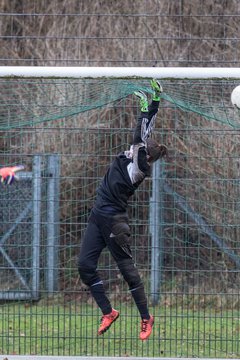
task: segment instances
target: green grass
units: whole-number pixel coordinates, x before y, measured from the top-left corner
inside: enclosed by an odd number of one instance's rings
[[[138,339],[140,322],[139,317],[134,306],[120,305],[121,318],[101,337],[96,336],[97,329],[99,324],[100,314],[96,308],[86,302],[78,307],[71,302],[65,306],[56,304],[46,305],[42,304],[34,305],[28,305],[21,303],[3,304],[0,308],[1,313],[0,324],[0,354],[19,354],[58,355],[119,356],[181,357],[239,358],[240,354],[239,336],[240,322],[238,312],[230,311],[217,312],[211,309],[196,311],[179,308],[161,308],[157,307],[150,309],[155,316],[155,324],[153,334],[147,342],[142,342]]]

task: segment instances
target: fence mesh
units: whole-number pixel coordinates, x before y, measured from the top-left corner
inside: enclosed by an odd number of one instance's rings
[[[43,187],[41,201],[41,239],[39,301],[18,301],[2,303],[1,346],[3,353],[55,355],[136,356],[195,357],[237,357],[239,353],[238,331],[239,293],[239,257],[238,234],[239,230],[238,201],[239,187],[238,130],[222,118],[212,120],[212,108],[214,104],[216,112],[222,111],[228,120],[228,113],[234,112],[225,93],[226,82],[219,81],[216,93],[216,83],[197,82],[191,86],[191,96],[185,97],[188,82],[164,81],[165,92],[162,99],[155,131],[160,142],[167,144],[170,152],[169,161],[164,164],[163,199],[160,205],[163,215],[163,223],[157,225],[162,227],[164,244],[160,254],[162,261],[158,271],[160,278],[159,301],[150,307],[155,317],[155,326],[153,335],[146,344],[139,343],[138,336],[140,323],[138,314],[133,304],[127,288],[107,251],[102,254],[99,269],[104,279],[108,293],[114,306],[120,310],[121,320],[102,337],[95,337],[101,315],[92,301],[87,289],[82,285],[77,272],[77,257],[89,213],[95,197],[95,190],[109,163],[118,152],[129,148],[132,138],[132,132],[139,110],[137,99],[131,95],[121,97],[106,106],[96,107],[92,99],[92,109],[46,122],[43,116],[43,121],[1,131],[1,142],[5,149],[1,154],[1,162],[6,164],[25,163],[27,172],[32,170],[33,157],[40,154],[43,158],[41,176],[45,176],[45,157],[52,153],[60,155],[60,187],[59,224],[57,275],[58,288],[49,294],[46,272],[46,259],[50,250],[46,242],[46,211],[49,200],[48,193]],[[133,254],[145,284],[150,305],[151,303],[151,232],[149,220],[149,198],[152,194],[153,179],[148,179],[139,189],[129,205],[129,213],[131,222]],[[187,105],[194,96],[194,88],[198,95],[202,93],[222,94],[220,106],[216,108],[217,103],[205,102],[204,111],[211,109],[209,117],[199,115],[195,105],[185,111],[186,106],[181,106],[184,98]],[[14,263],[17,264],[21,257],[19,242],[23,235],[23,229],[3,245],[14,253]],[[12,277],[5,272],[4,283],[12,281]],[[5,217],[12,205],[10,201],[4,208]],[[229,81],[226,86],[230,89],[236,84]],[[138,86],[139,81],[134,81],[131,90]],[[11,107],[7,106],[9,116],[11,120]],[[38,106],[41,95],[35,97]],[[143,80],[143,88],[148,90]],[[13,113],[16,107],[14,102]]]
[[[120,87],[113,86],[102,103],[97,103],[104,94],[101,89],[89,96],[82,113],[79,83],[56,82],[51,79],[37,84],[21,79],[5,79],[0,85],[0,165],[25,164],[27,173],[32,173],[35,156],[41,156],[41,168],[37,183],[41,182],[40,245],[39,257],[40,271],[38,300],[17,300],[20,291],[26,291],[15,270],[23,270],[27,285],[32,289],[33,271],[29,267],[33,259],[32,248],[34,222],[31,212],[18,224],[11,215],[21,216],[24,207],[34,193],[31,180],[22,180],[10,189],[1,187],[0,234],[0,293],[10,291],[16,295],[10,301],[0,300],[0,353],[11,360],[18,354],[26,360],[35,354],[50,358],[67,356],[126,357],[239,358],[239,122],[239,115],[230,105],[230,92],[239,81],[203,82],[165,81],[161,108],[158,116],[156,133],[159,140],[168,145],[170,153],[169,163],[161,164],[160,176],[162,229],[164,245],[160,254],[158,303],[150,308],[155,317],[154,333],[147,343],[138,342],[139,319],[126,287],[107,252],[103,254],[99,266],[112,302],[121,312],[120,320],[102,337],[97,337],[96,333],[101,315],[80,281],[77,272],[77,256],[89,212],[94,200],[95,189],[109,162],[117,153],[129,146],[139,106],[132,96],[132,80],[130,92],[122,83]],[[120,1],[98,0],[93,2],[74,0],[2,0],[0,4],[0,65],[70,66],[239,67],[239,15],[239,0],[214,0],[171,1],[165,0]],[[129,206],[133,236],[133,252],[145,284],[150,305],[152,300],[151,285],[152,235],[149,217],[153,184],[151,179],[144,183]],[[49,197],[48,184],[52,178],[46,172],[47,157],[53,153],[60,157],[60,188],[59,219],[55,220],[60,232],[56,237],[58,253],[57,262],[54,266],[58,288],[49,293],[47,260],[51,246],[46,245]],[[14,227],[10,237],[3,237]],[[14,261],[11,267],[6,254]],[[140,82],[148,92],[148,84]]]

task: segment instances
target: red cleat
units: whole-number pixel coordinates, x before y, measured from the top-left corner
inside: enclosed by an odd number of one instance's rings
[[[103,315],[101,319],[101,324],[98,330],[98,335],[102,335],[103,333],[107,331],[114,321],[116,321],[119,316],[119,312],[114,309],[113,308],[111,314]]]
[[[150,319],[143,319],[141,322],[141,326],[140,339],[143,341],[148,339],[151,334],[153,325],[154,323],[154,319],[152,315],[150,315]]]

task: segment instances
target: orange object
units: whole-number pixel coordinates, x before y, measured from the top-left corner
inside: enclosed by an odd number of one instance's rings
[[[101,319],[101,324],[98,330],[98,335],[100,335],[107,331],[114,321],[116,321],[119,316],[119,312],[117,310],[113,309],[112,310],[111,314],[103,315]]]
[[[143,340],[143,341],[148,339],[151,334],[154,323],[154,319],[152,315],[150,315],[150,319],[143,319],[141,323],[141,326],[140,339]]]
[[[0,172],[1,182],[7,184],[7,185],[11,184],[14,180],[16,178],[17,180],[16,173],[16,172],[20,171],[24,169],[24,166],[22,165],[16,165],[18,166],[9,167],[5,167],[0,169]]]

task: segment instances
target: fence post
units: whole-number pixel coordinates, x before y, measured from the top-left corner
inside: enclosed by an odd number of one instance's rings
[[[59,281],[58,276],[58,268],[59,260],[58,262],[59,246],[59,190],[60,168],[60,158],[58,154],[52,154],[47,157],[47,240],[46,277],[46,289],[48,294],[52,294],[58,290],[58,285]]]
[[[32,256],[32,296],[35,300],[39,298],[39,293],[40,271],[40,238],[41,216],[41,155],[35,155],[33,159],[33,176],[32,180],[33,192],[33,233]]]
[[[152,196],[150,200],[150,222],[151,244],[151,284],[150,282],[151,299],[152,305],[157,305],[159,300],[159,296],[161,280],[162,268],[163,257],[164,235],[164,194],[165,168],[165,164],[163,160],[159,160],[153,164],[152,185]]]

